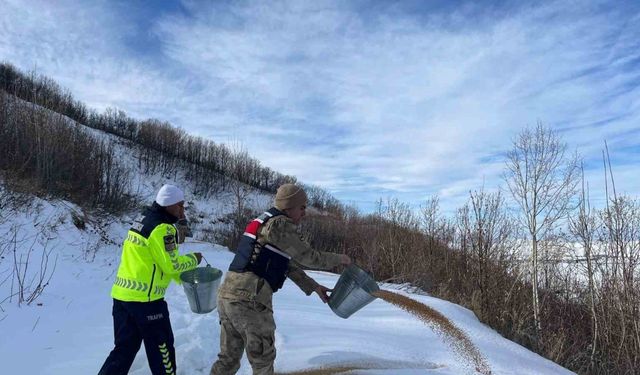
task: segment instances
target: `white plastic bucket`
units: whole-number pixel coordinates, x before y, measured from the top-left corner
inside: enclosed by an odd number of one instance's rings
[[[221,282],[222,276],[222,271],[209,265],[205,267],[201,267],[181,273],[180,278],[191,309],[194,313],[203,314],[213,311],[216,307],[217,292]]]

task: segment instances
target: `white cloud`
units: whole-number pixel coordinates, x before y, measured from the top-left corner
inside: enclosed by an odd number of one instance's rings
[[[131,115],[151,117],[156,110],[173,101],[174,95],[170,95],[174,86],[182,83],[170,80],[165,73],[150,67],[139,61],[125,48],[123,40],[134,31],[128,23],[121,20],[121,16],[109,7],[109,2],[38,1],[0,0],[3,13],[0,25],[0,57],[25,71],[34,70],[51,78],[70,90],[75,97],[83,101],[91,107],[100,110],[110,107],[125,108]]]
[[[638,60],[640,20],[637,8],[604,10],[596,4],[577,7],[564,1],[540,6],[526,5],[493,13],[472,4],[446,10],[425,8],[422,14],[406,13],[400,6],[384,5],[372,9],[342,2],[184,2],[185,13],[166,14],[154,20],[149,34],[160,40],[162,63],[151,64],[125,47],[125,39],[133,34],[122,15],[106,2],[88,6],[84,3],[44,2],[31,9],[16,1],[2,3],[9,10],[0,23],[0,54],[25,69],[37,62],[45,72],[94,107],[118,106],[139,117],[160,117],[195,133],[221,142],[240,142],[266,166],[335,192],[338,197],[370,205],[378,198],[395,194],[416,201],[438,193],[444,206],[455,207],[463,203],[469,190],[500,185],[501,160],[497,156],[510,148],[510,140],[525,126],[541,121],[561,131],[572,148],[578,148],[595,168],[604,138],[616,149],[625,149],[625,157],[637,158],[638,136],[640,113]],[[625,166],[623,174],[632,193],[640,192],[636,166]]]

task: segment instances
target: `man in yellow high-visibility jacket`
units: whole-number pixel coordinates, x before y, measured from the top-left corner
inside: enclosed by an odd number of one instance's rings
[[[180,273],[197,267],[203,256],[199,253],[192,253],[185,255],[178,255],[178,244],[185,240],[181,228],[174,225],[184,217],[184,193],[178,188],[172,185],[164,185],[158,192],[155,201],[141,216],[136,219],[124,240],[120,264],[112,290],[115,346],[103,365],[98,375],[126,375],[143,341],[152,375],[176,374],[174,339],[164,294],[171,280],[179,281]]]

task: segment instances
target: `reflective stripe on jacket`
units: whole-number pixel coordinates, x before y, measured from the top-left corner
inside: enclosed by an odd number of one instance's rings
[[[163,298],[169,284],[172,279],[178,282],[180,273],[197,267],[197,257],[193,254],[179,255],[176,233],[176,228],[172,225],[176,220],[161,207],[155,203],[144,214],[135,221],[132,227],[128,232],[123,244],[121,259],[116,278],[112,287],[111,296],[115,299],[123,301],[148,302]]]

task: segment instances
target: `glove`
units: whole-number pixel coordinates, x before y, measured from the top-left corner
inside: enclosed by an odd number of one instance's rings
[[[319,284],[318,284],[314,291],[315,291],[323,302],[324,303],[328,303],[330,296],[327,294],[333,290],[326,287]]]
[[[345,254],[341,254],[341,264],[345,265],[346,266],[350,265],[352,262],[351,258]]]
[[[178,244],[180,244],[184,243],[186,237],[192,237],[192,233],[189,227],[189,223],[187,219],[183,218],[184,219],[179,219],[177,223],[175,224],[177,231],[177,240]]]

